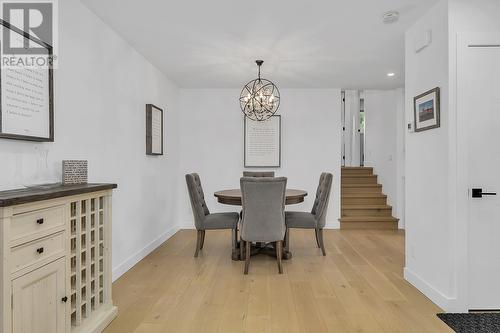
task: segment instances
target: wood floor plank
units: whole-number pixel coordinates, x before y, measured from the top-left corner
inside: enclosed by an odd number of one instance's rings
[[[327,256],[323,257],[317,247],[313,230],[293,230],[290,235],[292,259],[284,262],[284,274],[280,275],[274,258],[262,255],[251,258],[249,275],[243,275],[243,262],[231,261],[231,235],[229,231],[207,231],[204,247],[197,258],[193,258],[197,231],[183,229],[150,254],[113,284],[113,298],[119,309],[119,316],[106,328],[105,333],[208,332],[268,332],[272,333],[327,332],[355,333],[360,332],[383,332],[418,333],[422,332],[451,333],[452,331],[435,316],[441,310],[403,278],[404,252],[404,232],[381,230],[325,230],[324,235]]]

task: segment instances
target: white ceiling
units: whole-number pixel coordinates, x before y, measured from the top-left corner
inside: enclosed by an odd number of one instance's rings
[[[404,31],[438,0],[267,0],[242,1],[238,0],[81,0],[85,4],[171,79],[183,88],[237,88],[256,76],[257,69],[254,60],[259,59],[265,60],[262,70],[263,76],[275,82],[281,88],[342,88],[383,89],[404,86]],[[391,25],[384,25],[381,18],[383,13],[390,10],[400,11],[400,21]],[[389,72],[395,72],[395,76],[390,78],[385,75]]]

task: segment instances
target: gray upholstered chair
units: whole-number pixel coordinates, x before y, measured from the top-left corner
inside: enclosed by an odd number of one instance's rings
[[[240,183],[242,194],[242,203],[243,209],[241,227],[241,238],[240,249],[245,244],[246,249],[245,254],[246,256],[244,274],[248,274],[250,258],[251,242],[275,242],[276,253],[278,264],[279,273],[282,274],[282,267],[281,260],[283,247],[282,246],[286,228],[284,211],[285,203],[285,195],[287,178],[283,177],[275,178],[265,177],[261,178],[251,177],[244,177],[240,179]]]
[[[199,251],[203,249],[206,230],[225,229],[232,229],[232,239],[233,259],[237,254],[236,250],[237,236],[237,226],[239,219],[239,215],[237,212],[217,213],[213,213],[211,214],[206,204],[202,187],[199,175],[195,173],[185,175],[193,213],[195,224],[197,231],[197,242],[194,257],[198,256]]]
[[[273,171],[243,171],[243,177],[273,177],[275,176],[275,172]]]
[[[326,221],[326,216],[331,189],[333,177],[332,173],[322,173],[320,179],[316,194],[316,197],[311,212],[305,212],[287,211],[285,212],[286,226],[287,227],[285,239],[285,245],[287,252],[289,248],[289,229],[292,228],[315,229],[316,239],[318,246],[322,251],[324,257],[326,254],[323,238],[323,231]]]

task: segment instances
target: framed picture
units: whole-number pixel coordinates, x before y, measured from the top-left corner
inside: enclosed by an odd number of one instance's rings
[[[253,168],[264,168],[281,167],[281,115],[275,115],[264,121],[253,121],[244,116],[244,167]]]
[[[440,87],[435,88],[415,97],[414,100],[414,114],[415,132],[418,132],[440,127]]]
[[[39,39],[28,34],[0,19],[0,28],[9,30],[12,36],[19,41],[39,44],[42,50],[40,54],[45,58],[50,60],[42,67],[3,66],[0,70],[1,77],[0,86],[1,90],[0,99],[0,138],[45,142],[50,142],[54,141],[53,66],[51,61],[53,53],[52,47]]]
[[[157,107],[152,104],[147,104],[146,107],[146,155],[163,155],[163,110]]]

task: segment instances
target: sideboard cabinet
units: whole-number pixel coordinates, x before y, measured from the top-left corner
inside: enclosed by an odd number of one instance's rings
[[[112,191],[117,184],[86,184],[82,185],[51,185],[0,192],[0,256],[2,260],[0,267],[0,331],[7,333],[75,333],[100,332],[117,316],[117,308],[113,305],[111,291],[111,247]]]

